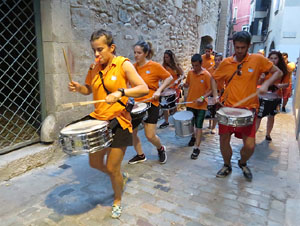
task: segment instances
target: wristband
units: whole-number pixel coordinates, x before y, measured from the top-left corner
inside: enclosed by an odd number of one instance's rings
[[[203,100],[205,99],[204,96],[199,97]]]
[[[120,91],[123,97],[124,95],[125,97],[125,92],[124,88],[119,88],[118,91]]]

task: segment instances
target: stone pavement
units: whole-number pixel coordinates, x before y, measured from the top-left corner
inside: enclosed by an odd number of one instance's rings
[[[262,121],[261,127],[257,135],[257,143],[255,153],[249,162],[254,177],[252,182],[246,181],[237,165],[239,157],[239,150],[242,145],[240,140],[232,138],[232,146],[234,152],[232,162],[234,172],[226,178],[216,178],[215,175],[223,163],[219,149],[218,136],[209,134],[208,129],[204,130],[204,136],[201,146],[201,154],[197,160],[190,160],[191,148],[186,146],[190,138],[176,138],[173,126],[163,129],[158,129],[158,134],[163,142],[167,146],[168,162],[164,165],[159,165],[156,150],[146,140],[141,129],[139,133],[148,161],[133,166],[126,163],[135,153],[132,147],[128,148],[122,166],[130,175],[123,197],[123,214],[119,220],[110,219],[110,214],[113,194],[109,178],[104,174],[96,170],[89,168],[87,155],[66,157],[54,164],[35,169],[25,174],[7,181],[0,183],[0,225],[6,226],[33,225],[39,226],[54,225],[64,226],[133,225],[147,226],[154,225],[185,225],[189,226],[200,225],[289,225],[299,225],[300,219],[300,163],[299,152],[294,132],[294,118],[289,104],[288,113],[276,115],[275,126],[272,133],[273,142],[268,143],[264,140],[266,119]]]

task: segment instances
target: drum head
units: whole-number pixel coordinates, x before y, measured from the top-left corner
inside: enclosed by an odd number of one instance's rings
[[[218,110],[218,114],[226,116],[239,117],[244,117],[251,116],[252,114],[252,112],[250,110],[237,108],[227,107],[223,107]]]
[[[88,120],[84,121],[81,121],[70,125],[62,129],[60,133],[65,135],[72,134],[77,134],[90,132],[94,130],[99,129],[103,127],[108,125],[108,123],[107,121],[95,120]]]
[[[161,96],[167,96],[174,95],[175,94],[176,96],[176,90],[174,89],[168,89],[164,90],[161,94]]]
[[[187,120],[191,120],[193,117],[193,113],[190,111],[178,111],[180,112],[176,112],[173,116],[174,120],[182,121]]]
[[[131,113],[135,114],[136,113],[142,112],[147,109],[148,105],[145,103],[136,103],[133,108],[131,112]]]

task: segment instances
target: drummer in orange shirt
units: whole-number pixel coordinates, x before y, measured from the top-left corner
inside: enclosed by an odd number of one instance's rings
[[[278,99],[273,100],[273,104],[267,105],[269,104],[263,104],[262,100],[260,98],[260,106],[258,112],[256,124],[256,132],[259,128],[260,124],[263,117],[267,116],[267,124],[266,135],[265,139],[268,141],[272,141],[272,139],[270,135],[273,128],[274,123],[275,119],[275,115],[278,113],[278,109],[280,105],[281,99],[283,95],[283,94],[282,90],[287,87],[289,86],[289,76],[290,78],[289,72],[283,58],[282,54],[278,51],[275,51],[275,50],[270,52],[268,57],[272,63],[278,67],[283,73],[283,77],[280,79],[275,81],[274,86],[273,84],[270,88],[269,86],[270,91],[274,92],[278,89],[277,93],[278,95]],[[271,73],[266,75],[264,74],[261,75],[259,80],[259,84],[268,79],[273,75]]]
[[[180,65],[177,61],[177,59],[174,53],[170,50],[166,50],[164,53],[163,63],[163,67],[171,74],[173,78],[172,83],[173,85],[169,88],[174,89],[175,89],[176,93],[176,98],[178,98],[177,101],[180,97],[181,90],[178,86],[184,77],[184,73],[183,70]],[[169,124],[168,120],[169,114],[169,110],[164,110],[163,112],[165,121],[158,127],[161,128],[165,128],[170,125]],[[176,107],[173,111],[173,113],[177,111]]]
[[[207,69],[211,76],[212,75],[213,75],[215,71],[216,70],[223,59],[223,57],[222,53],[216,53],[214,60],[215,62],[214,66],[213,66],[208,69]],[[217,123],[217,120],[215,119],[210,119],[209,122],[209,129],[211,129],[211,134],[215,134],[216,132],[215,128]],[[219,94],[224,88],[224,83],[223,85],[221,84],[218,88],[217,86],[218,92]],[[215,113],[215,106],[214,105],[213,109]]]
[[[205,48],[205,52],[202,56],[202,67],[206,69],[207,70],[215,64],[213,52],[213,46],[211,44],[207,44]]]
[[[149,94],[140,98],[134,99],[138,102],[143,101],[149,104],[149,109],[147,110],[148,116],[144,121],[144,129],[145,135],[149,142],[153,144],[156,148],[158,152],[159,162],[162,164],[166,163],[167,160],[166,147],[162,145],[160,139],[156,134],[156,126],[158,121],[159,115],[159,97],[162,91],[170,84],[173,79],[170,73],[163,67],[158,63],[150,60],[154,53],[151,42],[139,41],[134,45],[134,54],[136,62],[134,65],[136,69],[139,74],[143,79],[147,85],[149,89]],[[138,124],[142,122],[137,120],[133,122],[133,144],[136,151],[137,155],[130,159],[128,163],[131,164],[135,164],[141,162],[146,161],[146,157],[142,149],[141,141],[138,136]],[[162,84],[159,87],[159,81],[163,80]]]
[[[266,58],[259,54],[248,54],[248,50],[251,42],[251,35],[245,31],[235,32],[233,36],[233,41],[235,53],[234,55],[223,60],[215,72],[213,76],[217,83],[223,84],[225,81],[226,88],[220,100],[225,106],[230,107],[249,96],[257,91],[257,85],[260,75],[265,72],[269,72],[273,74],[271,78],[265,81],[258,90],[258,93],[263,93],[267,92],[269,86],[282,76],[281,70]],[[235,136],[243,140],[243,146],[240,152],[241,158],[238,162],[239,167],[241,168],[245,177],[248,181],[252,181],[252,174],[247,164],[255,149],[255,120],[256,116],[255,115],[253,125],[241,127],[233,127],[219,124],[220,146],[222,156],[224,161],[224,165],[217,173],[216,177],[224,177],[231,173],[232,169],[231,165],[232,149],[230,143],[231,135],[235,132]],[[244,108],[255,111],[258,109],[259,104],[257,95],[238,106],[240,108]],[[217,84],[213,82],[213,91],[215,96],[216,92]]]
[[[127,102],[129,97],[140,97],[148,94],[149,90],[143,79],[139,76],[134,67],[127,58],[120,56],[116,57],[115,54],[116,45],[114,43],[111,32],[103,30],[99,30],[94,32],[91,36],[90,42],[96,58],[95,64],[92,64],[86,78],[84,86],[74,81],[70,82],[68,87],[71,92],[78,92],[84,95],[88,95],[93,93],[93,100],[105,100],[105,102],[95,104],[95,110],[89,115],[83,118],[82,120],[92,119],[110,121],[110,125],[114,136],[110,147],[104,149],[93,153],[89,153],[89,163],[91,167],[99,170],[109,175],[111,180],[113,191],[114,189],[114,199],[112,209],[112,218],[119,218],[122,212],[121,201],[122,192],[124,188],[125,182],[128,178],[128,174],[121,174],[121,165],[127,146],[132,146],[132,129],[130,113],[125,108]],[[126,87],[129,82],[132,88]],[[104,160],[107,154],[106,163]]]
[[[188,145],[191,146],[190,143],[197,142],[193,149],[193,151],[191,155],[191,159],[197,159],[200,152],[200,146],[202,134],[202,130],[205,113],[207,109],[207,103],[205,100],[211,93],[211,76],[208,71],[201,67],[202,59],[200,54],[196,54],[191,57],[191,62],[193,70],[189,71],[187,77],[185,84],[183,86],[188,89],[187,102],[194,102],[187,104],[187,111],[193,112],[194,117],[193,122],[195,129],[194,135],[192,137]]]

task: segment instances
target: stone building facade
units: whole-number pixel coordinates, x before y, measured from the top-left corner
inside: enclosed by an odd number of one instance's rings
[[[59,108],[60,104],[72,102],[91,100],[92,96],[83,96],[79,94],[70,93],[67,88],[69,80],[62,50],[63,47],[67,53],[72,74],[74,80],[83,83],[89,66],[93,61],[93,54],[89,41],[91,33],[96,30],[102,28],[112,31],[117,47],[117,54],[130,58],[134,63],[133,50],[133,45],[140,39],[151,41],[155,52],[153,60],[162,63],[163,53],[167,48],[174,51],[185,71],[190,69],[190,58],[194,53],[199,53],[202,36],[210,36],[214,46],[217,32],[219,0],[154,0],[150,1],[144,0],[122,0],[118,1],[102,0],[41,0],[41,16],[43,48],[45,75],[45,83],[46,109],[47,115],[54,114],[58,123],[58,130],[67,123],[85,115],[92,111],[93,105],[66,110]]]

